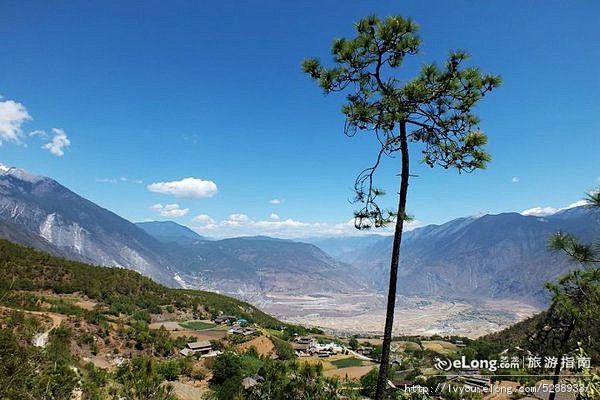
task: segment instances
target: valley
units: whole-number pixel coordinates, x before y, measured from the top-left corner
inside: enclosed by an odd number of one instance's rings
[[[474,338],[498,331],[540,312],[539,308],[519,301],[503,300],[482,301],[478,303],[445,298],[410,296],[400,296],[397,301],[394,335],[456,335]],[[332,334],[339,335],[368,335],[379,336],[382,332],[385,319],[385,297],[380,294],[348,295],[344,294],[318,297],[305,296],[301,297],[271,297],[271,302],[262,303],[261,308],[284,321],[305,326],[319,327]]]

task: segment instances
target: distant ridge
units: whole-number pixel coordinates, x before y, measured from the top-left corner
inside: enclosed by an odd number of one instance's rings
[[[193,243],[197,241],[202,241],[207,239],[188,228],[172,221],[151,221],[147,222],[139,222],[135,224],[149,234],[162,242],[176,242],[182,244],[186,244]]]
[[[405,233],[402,250],[398,287],[401,294],[433,295],[469,299],[520,299],[531,303],[545,304],[549,297],[543,283],[553,280],[571,270],[580,267],[562,255],[549,252],[548,241],[551,234],[560,231],[572,233],[586,240],[592,240],[600,233],[597,224],[600,213],[587,207],[583,206],[565,210],[555,214],[541,217],[509,213],[455,219],[444,224],[421,227]],[[384,290],[387,283],[387,274],[392,237],[380,240],[365,248],[360,248],[349,256],[375,288]]]

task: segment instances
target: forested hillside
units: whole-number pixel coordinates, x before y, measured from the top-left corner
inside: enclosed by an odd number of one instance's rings
[[[67,260],[2,240],[0,240],[0,287],[2,304],[24,302],[22,291],[40,291],[49,290],[55,293],[73,293],[78,292],[109,307],[111,313],[117,314],[149,313],[160,313],[162,306],[172,306],[177,308],[200,309],[209,314],[221,313],[238,315],[268,327],[282,326],[281,322],[248,304],[229,297],[210,292],[193,290],[171,289],[155,282],[131,270],[93,266],[79,262]]]

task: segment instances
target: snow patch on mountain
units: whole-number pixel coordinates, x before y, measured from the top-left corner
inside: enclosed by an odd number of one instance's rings
[[[0,164],[0,175],[8,175],[25,182],[32,183],[36,183],[44,180],[44,177],[31,174],[23,169],[12,167],[7,166],[3,164]]]

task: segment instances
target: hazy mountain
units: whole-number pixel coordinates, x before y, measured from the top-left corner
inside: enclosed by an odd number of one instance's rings
[[[189,228],[171,221],[151,221],[149,222],[142,222],[136,223],[136,225],[155,238],[165,243],[174,242],[182,244],[189,244],[204,240],[206,239]]]
[[[403,241],[398,286],[400,294],[439,295],[458,298],[518,298],[533,302],[541,303],[547,299],[547,292],[544,287],[544,282],[552,280],[578,266],[563,255],[549,252],[547,246],[549,235],[559,231],[569,232],[591,241],[598,233],[598,212],[585,207],[578,207],[545,217],[526,216],[516,213],[509,213],[457,219],[441,225],[431,225],[406,232]],[[384,290],[387,286],[389,262],[392,238],[388,237],[353,253],[353,264],[361,270],[364,279],[369,279],[375,289]]]
[[[188,245],[171,243],[167,253],[173,263],[177,265],[181,276],[191,285],[214,289],[246,298],[262,293],[312,294],[355,290],[365,287],[353,279],[356,274],[349,265],[340,263],[312,244],[259,236],[257,237],[244,237],[213,241],[200,241]]]
[[[115,266],[133,269],[167,284],[175,284],[172,278],[173,273],[169,271],[169,262],[156,252],[158,241],[130,222],[74,193],[50,178],[32,175],[21,169],[2,166],[0,172],[0,237],[44,250],[69,258],[101,265]]]
[[[332,237],[316,237],[301,239],[301,241],[313,244],[320,248],[332,257],[340,261],[347,262],[353,261],[355,254],[382,240],[386,237],[382,235],[371,234],[371,235],[352,236]]]

